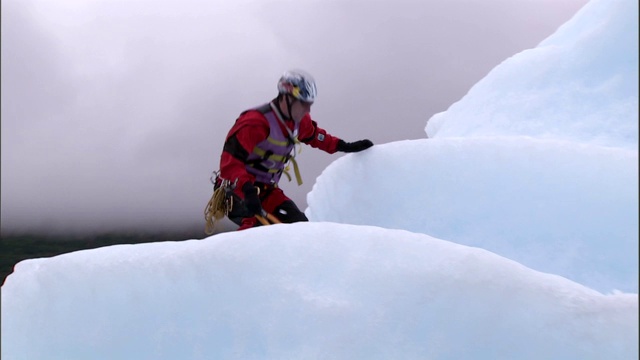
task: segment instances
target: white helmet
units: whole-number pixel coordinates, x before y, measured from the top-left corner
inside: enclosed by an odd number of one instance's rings
[[[278,88],[279,94],[288,94],[299,100],[304,102],[313,103],[317,95],[317,91],[315,81],[311,75],[301,70],[292,70],[284,73],[278,82]]]

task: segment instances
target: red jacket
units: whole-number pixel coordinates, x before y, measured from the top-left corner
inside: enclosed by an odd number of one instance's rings
[[[226,137],[225,143],[220,162],[220,177],[233,181],[237,179],[236,193],[244,198],[241,190],[243,185],[248,181],[255,182],[255,177],[246,171],[245,161],[256,145],[266,139],[269,134],[269,123],[263,114],[256,110],[250,110],[240,115]],[[340,139],[328,133],[317,125],[307,113],[301,120],[298,137],[299,141],[331,154],[336,152],[337,143]],[[293,120],[285,120],[287,125],[292,132],[294,128]],[[280,123],[283,133],[288,133],[284,126]]]

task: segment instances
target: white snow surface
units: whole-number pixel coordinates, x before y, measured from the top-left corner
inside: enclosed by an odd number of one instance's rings
[[[415,140],[379,145],[366,152],[345,157],[334,162],[321,174],[308,197],[307,215],[311,220],[380,226],[418,232],[461,244],[483,248],[537,270],[560,275],[602,292],[617,290],[638,292],[638,152],[630,150],[524,137],[486,138],[477,137]]]
[[[44,359],[638,359],[638,89],[626,77],[637,79],[638,4],[631,0],[592,0],[577,15],[538,47],[516,55],[496,67],[461,100],[427,122],[428,139],[383,144],[336,160],[321,174],[308,197],[310,223],[285,224],[218,234],[204,239],[106,247],[20,262],[2,286],[2,360]]]
[[[520,135],[575,141],[638,150],[638,2],[626,0],[593,0],[588,3],[570,20],[535,48],[518,53],[497,66],[484,78],[471,88],[467,95],[444,112],[433,116],[427,123],[426,130],[429,138]]]
[[[412,232],[357,225],[313,222],[264,227],[241,232],[223,233],[204,240],[116,246],[21,262],[3,287],[3,359],[453,359],[623,359],[637,353],[637,294],[603,294],[559,276],[539,272],[482,249],[464,246]]]

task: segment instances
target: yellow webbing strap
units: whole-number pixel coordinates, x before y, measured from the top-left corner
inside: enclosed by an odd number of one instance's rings
[[[283,173],[287,176],[288,181],[291,181],[292,179],[290,174],[289,173],[289,166],[286,166],[284,170],[283,169]]]
[[[301,144],[297,137],[293,139],[295,140],[294,145],[293,155],[289,160],[293,165],[295,175],[297,183],[299,186],[303,183],[297,162],[295,159],[296,152],[295,149],[295,145]],[[287,177],[290,182],[292,178],[290,174],[289,173],[290,168],[288,163],[283,172]],[[298,153],[302,152],[302,147],[299,147]]]
[[[286,157],[281,155],[271,154],[267,159],[281,162],[285,161]],[[261,149],[256,146],[253,151],[254,153],[263,158],[266,154],[266,151],[262,149]]]
[[[292,162],[296,179],[298,185],[302,185],[303,181],[302,180],[297,162],[293,156],[290,160]],[[291,177],[288,173],[287,175],[289,178],[290,181],[291,179]]]
[[[288,142],[287,140],[281,141],[279,141],[275,139],[270,136],[268,136],[267,139],[267,141],[275,145],[280,146],[285,146],[289,143]]]

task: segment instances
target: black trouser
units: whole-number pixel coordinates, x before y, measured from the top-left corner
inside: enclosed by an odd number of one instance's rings
[[[308,221],[308,219],[304,213],[300,211],[296,204],[292,200],[287,200],[277,207],[273,215],[278,218],[281,222],[286,223],[291,223],[304,221]]]
[[[282,223],[291,223],[305,221],[309,221],[306,216],[297,206],[292,200],[285,200],[283,203],[276,207],[272,215],[279,219]],[[241,225],[243,218],[252,217],[252,216],[246,209],[242,200],[238,197],[234,195],[234,205],[232,211],[229,212],[228,217],[229,219],[238,225]],[[260,222],[256,222],[256,226],[261,226]]]

